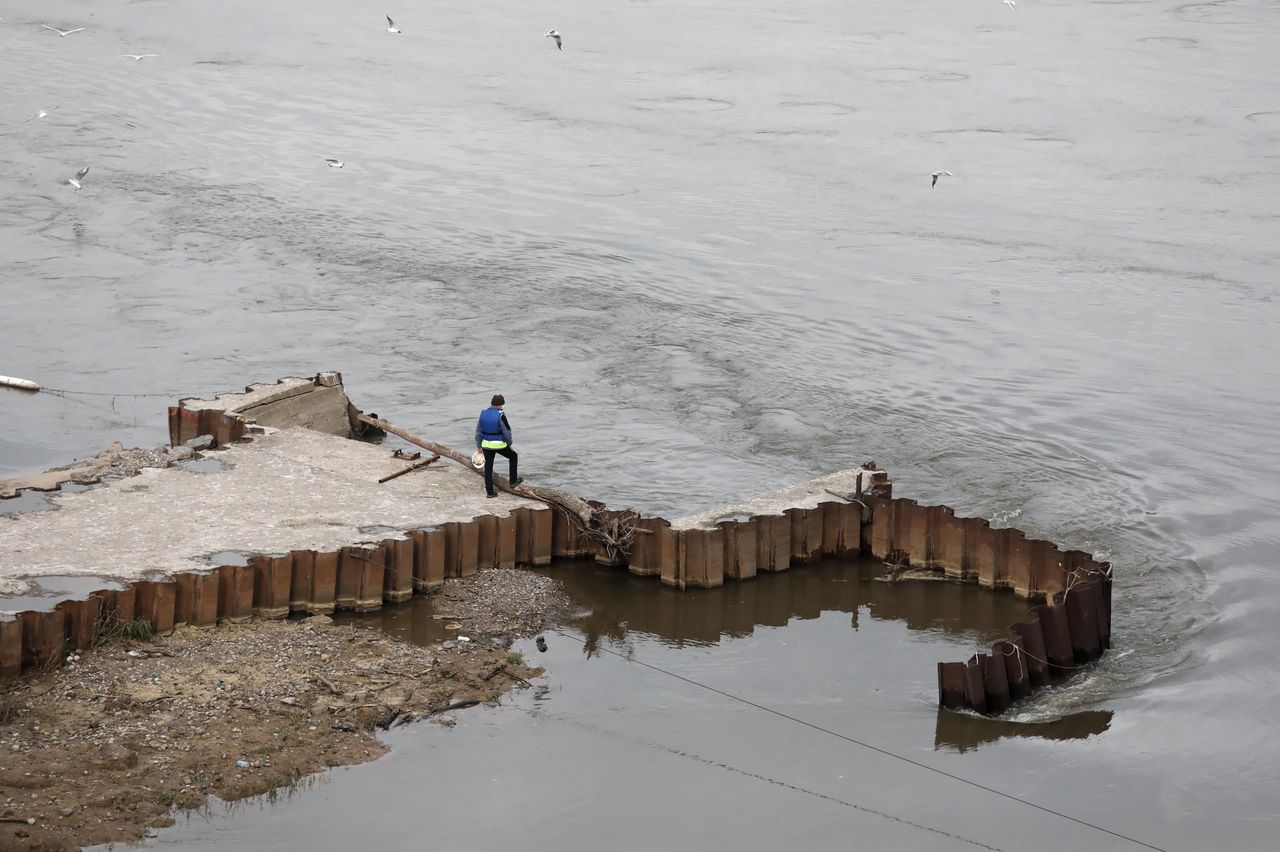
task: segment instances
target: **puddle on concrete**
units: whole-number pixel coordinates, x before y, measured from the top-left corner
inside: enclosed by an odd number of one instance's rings
[[[6,613],[16,613],[30,610],[39,611],[52,611],[57,604],[65,600],[83,600],[92,592],[105,589],[124,589],[124,584],[112,580],[90,576],[47,576],[31,580],[36,587],[30,594],[18,596],[0,596],[0,618]]]
[[[57,508],[49,499],[54,492],[43,492],[31,490],[20,491],[15,497],[0,500],[0,516],[6,515],[15,516],[22,513],[46,511],[51,511]]]
[[[222,472],[231,469],[232,465],[211,456],[197,459],[176,462],[174,466],[179,467],[189,472],[201,474],[208,474]]]
[[[856,832],[866,848],[958,849],[963,845],[939,826],[1008,849],[1040,826],[1035,813],[1013,812],[995,828],[973,820],[974,799],[946,780],[860,747],[858,741],[954,772],[998,773],[1003,787],[1032,792],[1046,777],[1044,766],[1017,751],[1045,741],[1103,734],[1110,726],[1110,713],[1082,713],[1054,722],[1028,724],[963,716],[936,709],[936,662],[965,659],[1026,615],[1026,604],[1009,594],[943,583],[884,583],[880,563],[829,562],[713,589],[682,592],[590,562],[558,563],[547,570],[579,605],[575,615],[545,631],[546,653],[524,638],[511,648],[548,672],[529,689],[512,692],[496,706],[457,712],[454,727],[415,723],[385,735],[394,752],[380,761],[335,772],[324,785],[284,802],[219,809],[162,832],[153,845],[167,849],[267,848],[284,836],[301,847],[402,843],[430,823],[433,845],[514,849],[536,836],[538,848],[593,851],[625,821],[628,849],[695,848],[714,824],[716,848],[760,850],[792,846],[802,825],[808,845],[824,849]],[[430,645],[450,636],[433,596],[404,605],[340,620],[387,632],[407,641]],[[449,780],[447,796],[422,796],[424,767]],[[1046,849],[1079,848],[1079,836],[1046,845]]]

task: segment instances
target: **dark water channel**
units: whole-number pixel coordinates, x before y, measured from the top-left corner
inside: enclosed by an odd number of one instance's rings
[[[779,848],[807,835],[819,848],[832,837],[854,832],[880,848],[947,849],[979,842],[1000,846],[1006,827],[984,825],[950,806],[970,799],[973,790],[951,788],[935,776],[805,725],[804,721],[952,771],[960,753],[986,746],[1010,764],[1005,777],[1027,779],[1053,774],[1049,741],[1104,742],[1112,714],[1089,711],[1042,723],[993,720],[935,710],[933,664],[995,639],[1026,611],[1012,595],[935,582],[885,583],[879,562],[831,562],[715,589],[684,593],[588,562],[555,564],[550,570],[577,604],[573,616],[549,632],[546,654],[524,640],[516,648],[548,672],[533,688],[505,697],[499,706],[457,712],[452,729],[422,723],[389,734],[395,752],[373,765],[335,771],[328,782],[282,802],[241,805],[163,832],[157,843],[174,849],[306,849],[365,843],[393,846],[428,830],[432,846],[496,850],[535,839],[537,848],[596,850],[607,836],[610,848]],[[437,617],[431,597],[346,620],[423,645],[453,639],[466,628]],[[1010,825],[1025,830],[1038,822],[1031,814],[1013,815]],[[1072,842],[1040,848],[1080,848],[1089,838],[1066,832]],[[901,772],[907,785],[900,791],[886,790],[885,781]],[[937,803],[917,800],[924,790],[941,798]],[[589,752],[594,770],[582,773],[582,758]],[[673,772],[684,780],[677,786],[661,780]],[[1027,749],[1008,741],[1026,737]]]

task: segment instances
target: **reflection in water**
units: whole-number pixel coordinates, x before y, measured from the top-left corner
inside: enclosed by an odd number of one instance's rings
[[[595,653],[601,638],[625,647],[628,633],[644,632],[676,646],[716,644],[722,637],[749,636],[756,625],[784,626],[792,619],[815,619],[824,611],[849,612],[853,629],[857,631],[860,617],[904,621],[911,630],[941,631],[983,644],[1003,637],[1008,626],[1027,617],[1027,604],[1006,593],[995,593],[975,586],[926,581],[889,583],[880,580],[885,568],[880,562],[827,560],[815,565],[776,574],[763,574],[748,582],[730,582],[716,589],[679,591],[666,587],[652,578],[641,578],[587,561],[555,566],[553,570],[568,594],[590,611],[572,622],[585,633],[587,654]]]
[[[964,752],[1006,737],[1034,737],[1056,740],[1081,739],[1101,734],[1109,729],[1113,713],[1105,710],[1074,713],[1052,721],[1034,723],[1007,721],[947,710],[939,708],[935,736],[935,749],[947,749]]]
[[[333,616],[336,622],[347,622],[366,628],[376,628],[403,642],[423,646],[439,643],[455,637],[459,631],[445,629],[446,620],[435,609],[436,595],[415,596],[403,604],[387,607],[368,613],[337,613]]]

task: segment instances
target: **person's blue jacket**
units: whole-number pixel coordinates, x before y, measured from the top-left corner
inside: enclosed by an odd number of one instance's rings
[[[509,447],[513,442],[512,432],[506,417],[500,408],[491,405],[480,413],[475,430],[475,444],[477,449],[481,448],[484,441],[496,442],[500,441]]]

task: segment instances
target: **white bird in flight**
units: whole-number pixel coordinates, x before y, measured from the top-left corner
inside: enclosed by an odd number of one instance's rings
[[[40,109],[37,113],[26,119],[24,123],[43,118],[48,116],[53,111],[59,108],[60,104],[48,109]]]
[[[329,167],[334,168],[340,169],[344,167],[345,163],[339,160],[332,158],[325,158],[325,162]]]
[[[54,31],[61,37],[65,37],[71,34],[82,31],[86,27],[80,27],[65,31],[59,29],[43,23],[41,27]]]
[[[556,30],[552,29],[547,32],[544,36],[544,38],[552,38],[554,41],[558,49],[562,50],[562,37]]]
[[[399,34],[402,32],[396,25],[389,15],[386,15],[386,18],[388,25],[385,32]]]
[[[1003,3],[1008,6],[1011,10],[1016,11],[1016,0],[1003,0]]]
[[[82,181],[89,171],[89,167],[85,167],[78,171],[75,177],[67,179],[67,183],[74,187],[78,192],[82,187]]]
[[[954,176],[953,173],[947,170],[940,170],[932,173],[931,174],[932,179],[931,188],[935,187],[941,175]]]
[[[149,58],[159,56],[155,54],[143,54],[139,55],[133,54],[123,54],[119,56],[133,59],[136,61],[140,61],[145,58]]]

